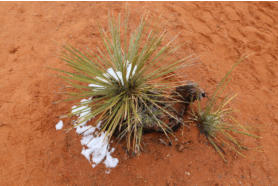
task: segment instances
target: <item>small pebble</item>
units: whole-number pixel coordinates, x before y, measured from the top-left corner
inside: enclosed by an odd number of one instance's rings
[[[185,173],[188,177],[189,176],[192,174],[189,172],[185,171]]]

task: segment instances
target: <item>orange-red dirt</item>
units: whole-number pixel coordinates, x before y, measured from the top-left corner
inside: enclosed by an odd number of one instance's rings
[[[81,147],[79,139],[75,132],[55,131],[55,125],[59,120],[59,116],[70,110],[72,104],[66,103],[56,105],[52,103],[63,97],[56,93],[62,89],[63,81],[54,76],[54,72],[46,67],[62,68],[66,65],[57,57],[63,44],[69,43],[79,47],[88,46],[93,49],[101,43],[97,27],[99,23],[107,26],[108,11],[116,13],[124,12],[125,3],[108,2],[102,3],[88,2],[84,3],[16,2],[11,3],[1,2],[0,7],[0,134],[0,186],[35,185],[150,185],[278,185],[278,61],[278,4],[266,2],[205,2],[155,3],[143,2],[128,3],[130,12],[131,22],[137,21],[141,14],[147,10],[155,17],[160,17],[161,23],[169,32],[169,38],[180,32],[178,42],[185,45],[176,57],[182,57],[194,52],[199,56],[201,64],[182,70],[188,80],[194,80],[209,93],[237,59],[243,54],[254,54],[233,72],[232,81],[226,92],[240,94],[231,106],[240,111],[235,115],[239,121],[253,127],[252,132],[263,138],[256,140],[245,137],[243,141],[248,145],[254,147],[261,147],[262,151],[252,150],[246,152],[247,158],[228,155],[229,162],[225,164],[214,150],[198,133],[195,127],[181,129],[176,133],[179,141],[172,146],[166,146],[159,142],[160,134],[148,134],[144,139],[144,152],[139,157],[127,157],[121,145],[117,145],[114,154],[120,161],[117,167],[111,170],[111,174],[105,174],[105,168],[102,164],[93,169],[81,153]],[[177,150],[175,145],[192,140],[183,150],[181,146]],[[70,121],[66,119],[66,127],[70,127]]]

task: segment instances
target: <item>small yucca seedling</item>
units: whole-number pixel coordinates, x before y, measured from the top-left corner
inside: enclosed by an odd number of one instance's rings
[[[231,101],[237,96],[235,95],[231,97],[227,96],[222,100],[220,100],[219,97],[222,93],[229,80],[229,76],[233,70],[243,59],[242,57],[238,62],[234,64],[230,71],[225,75],[218,85],[212,96],[205,105],[206,106],[202,107],[199,101],[198,104],[197,111],[192,110],[190,119],[196,123],[199,128],[201,133],[205,135],[209,142],[215,149],[226,162],[225,153],[225,149],[231,150],[242,156],[244,156],[241,152],[242,149],[247,150],[247,147],[243,146],[240,142],[236,137],[236,134],[242,134],[247,136],[251,136],[256,138],[259,136],[252,135],[238,122],[233,118],[232,113],[234,112],[232,108],[228,106]]]
[[[97,48],[97,52],[81,51],[67,45],[61,59],[66,62],[68,66],[72,67],[74,72],[59,71],[63,73],[62,77],[67,81],[74,91],[65,93],[72,97],[67,100],[86,98],[91,98],[89,101],[81,103],[77,112],[66,116],[84,113],[89,106],[92,111],[84,115],[78,120],[76,125],[96,117],[95,124],[102,120],[101,130],[106,132],[109,138],[116,134],[121,138],[126,137],[128,151],[131,147],[135,153],[139,152],[141,148],[141,141],[143,130],[146,125],[155,125],[160,128],[166,135],[172,131],[167,124],[165,117],[179,120],[173,113],[174,108],[171,108],[177,100],[171,96],[170,92],[177,86],[184,82],[173,82],[173,72],[178,69],[188,65],[187,61],[190,57],[164,63],[160,63],[173,54],[177,48],[170,47],[173,40],[162,46],[162,41],[165,36],[165,32],[157,34],[152,31],[145,32],[145,17],[142,17],[140,24],[130,35],[128,32],[128,19],[126,18],[122,25],[120,15],[118,21],[110,18],[109,25],[109,33],[101,28],[100,30],[104,46],[104,50]],[[122,35],[121,28],[122,26],[124,30]]]

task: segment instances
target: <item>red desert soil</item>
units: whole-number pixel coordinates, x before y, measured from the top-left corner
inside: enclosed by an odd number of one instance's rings
[[[72,104],[66,103],[56,105],[52,103],[63,97],[56,93],[62,89],[63,81],[55,77],[53,71],[46,67],[64,68],[65,64],[57,57],[63,44],[68,43],[78,46],[93,48],[101,44],[96,23],[107,25],[108,11],[123,12],[126,3],[97,3],[93,2],[79,3],[1,3],[0,8],[0,57],[0,167],[0,185],[128,185],[278,185],[278,77],[278,20],[278,4],[265,2],[233,3],[218,2],[194,3],[189,2],[181,3],[128,3],[131,14],[131,22],[135,22],[142,13],[148,10],[156,17],[161,16],[161,25],[165,26],[169,32],[169,38],[180,32],[178,42],[185,44],[177,56],[181,57],[193,52],[199,56],[201,64],[182,70],[188,80],[194,80],[209,93],[225,73],[242,54],[253,53],[253,56],[240,65],[233,73],[232,82],[226,92],[240,94],[231,106],[241,111],[236,114],[238,121],[251,125],[254,133],[263,137],[257,140],[244,138],[244,142],[249,145],[262,147],[262,151],[252,150],[246,152],[247,158],[228,156],[229,161],[226,165],[214,150],[198,133],[194,127],[181,129],[177,133],[179,143],[193,141],[181,152],[177,151],[175,145],[169,147],[158,142],[159,133],[145,136],[145,150],[140,157],[128,157],[124,152],[122,145],[118,145],[114,154],[120,161],[117,167],[111,170],[111,174],[105,174],[105,168],[102,164],[93,169],[81,153],[81,147],[79,139],[75,132],[55,131],[55,125],[59,120],[59,116],[70,110]],[[68,119],[65,126],[71,126]]]

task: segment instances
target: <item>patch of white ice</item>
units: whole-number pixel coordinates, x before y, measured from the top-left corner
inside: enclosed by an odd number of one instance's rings
[[[112,168],[117,166],[119,160],[118,159],[111,156],[111,153],[114,152],[114,148],[110,149],[109,142],[107,137],[104,132],[98,133],[98,132],[100,128],[101,122],[98,123],[96,127],[86,125],[88,121],[82,121],[82,123],[77,125],[75,128],[76,128],[76,132],[81,135],[82,135],[81,141],[81,145],[83,145],[83,148],[81,154],[85,156],[87,160],[91,163],[92,167],[94,167],[98,164],[102,162],[104,163],[107,168]],[[90,114],[91,110],[90,107],[84,106],[73,106],[72,109],[72,113],[73,113],[78,116],[78,117],[77,121],[81,119],[85,116],[89,114]],[[89,101],[91,100],[82,99],[84,100],[81,100],[81,104]]]
[[[122,85],[124,84],[122,76],[122,72],[118,71],[115,72],[113,69],[114,68],[110,68],[106,70],[108,71],[106,72],[108,73],[104,75],[107,77],[108,76],[109,77],[107,74],[109,74],[111,76],[118,81],[119,81],[123,84]]]
[[[87,86],[95,88],[102,88],[103,90],[104,86],[95,84],[90,84]]]
[[[129,63],[129,61],[127,61],[127,65],[128,63],[127,67],[126,78],[128,80],[130,76],[130,73],[132,77],[133,76],[137,68],[137,66],[134,66],[133,71],[132,68],[132,64]],[[132,72],[130,71],[132,70]]]
[[[123,76],[122,72],[118,71],[116,71],[112,68],[108,68],[106,73],[103,74],[103,76],[105,76],[107,78],[111,77],[118,81],[120,81],[123,86],[124,84]],[[127,59],[127,61],[126,77],[127,81],[130,77],[131,76],[133,76],[137,68],[137,66],[134,66],[133,70],[132,67],[132,63],[131,65]],[[97,88],[101,89],[105,88],[104,86],[93,84],[89,84],[89,87]],[[109,83],[108,81],[102,78],[97,76],[96,79],[98,79],[104,82]]]
[[[63,127],[63,121],[61,119],[56,125],[56,130],[61,130]]]

